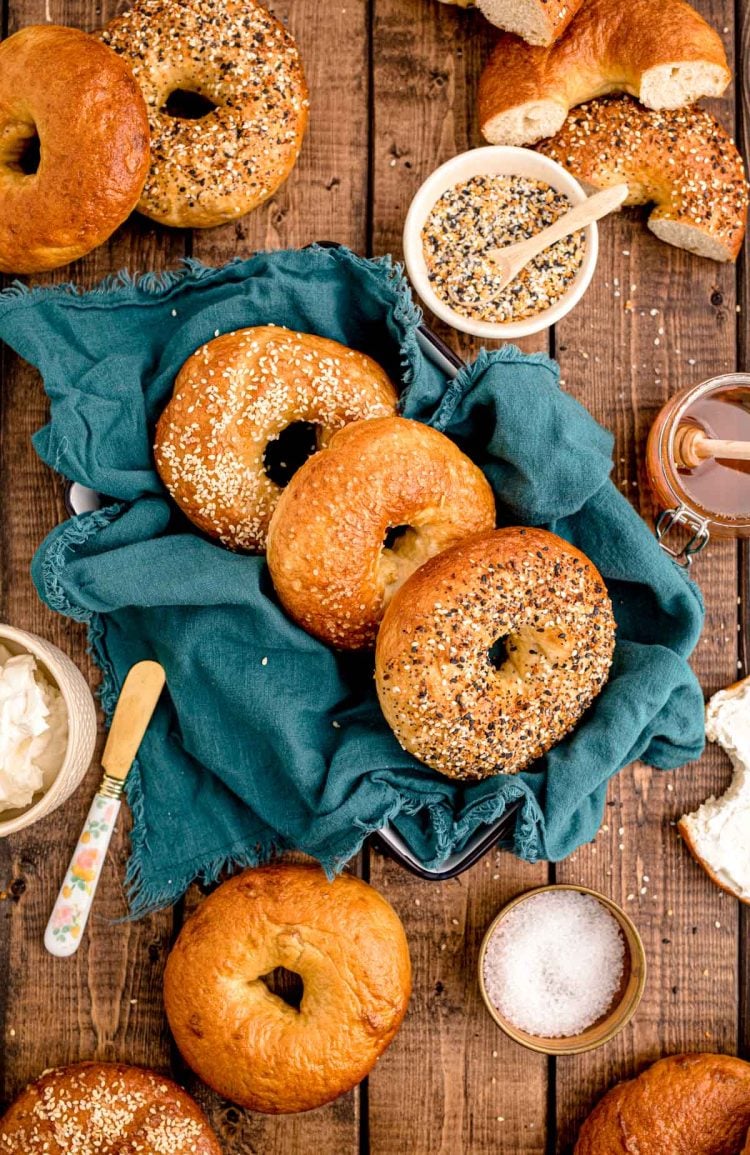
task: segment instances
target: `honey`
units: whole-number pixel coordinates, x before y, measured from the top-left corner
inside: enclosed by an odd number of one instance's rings
[[[711,537],[750,537],[750,462],[709,457],[693,468],[685,466],[675,448],[676,434],[686,428],[696,429],[710,439],[750,441],[750,375],[737,373],[714,378],[676,394],[660,412],[650,433],[647,446],[647,466],[650,483],[664,511],[657,526],[657,535],[668,552],[683,564],[687,564]],[[691,535],[685,547],[677,553],[664,540],[677,525]]]

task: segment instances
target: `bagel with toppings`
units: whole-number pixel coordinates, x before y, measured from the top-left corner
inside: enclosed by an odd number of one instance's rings
[[[479,108],[481,131],[490,144],[529,145],[560,131],[571,108],[609,93],[628,93],[653,110],[686,106],[705,96],[719,96],[732,80],[721,38],[685,0],[626,0],[586,0],[563,36],[550,47],[533,47],[510,35],[501,36],[479,82]]]
[[[679,110],[649,111],[628,96],[592,102],[572,111],[561,131],[551,140],[543,142],[537,149],[566,167],[580,182],[600,189],[624,182],[630,187],[626,204],[654,204],[647,225],[662,241],[717,261],[735,261],[741,248],[746,228],[748,189],[742,158],[728,134],[708,112],[698,107]]]
[[[577,549],[544,529],[506,528],[472,536],[428,561],[398,590],[384,615],[376,645],[376,685],[381,708],[402,747],[428,766],[452,778],[480,778],[499,773],[515,774],[540,757],[571,730],[607,680],[614,649],[615,623],[604,582],[592,563]]]
[[[411,970],[406,937],[399,918],[387,901],[363,881],[343,873],[330,882],[319,867],[283,863],[249,870],[222,884],[184,925],[167,962],[164,981],[165,1009],[177,1046],[191,1068],[223,1097],[257,1112],[288,1113],[314,1109],[349,1090],[366,1076],[396,1034],[406,1013],[411,987]],[[269,989],[268,980],[277,967],[295,973],[303,985],[298,1009]]]
[[[280,498],[269,526],[267,562],[278,597],[291,617],[311,634],[337,648],[354,649],[372,645],[385,607],[402,582],[426,560],[470,534],[495,526],[494,494],[481,471],[446,436],[426,425],[397,416],[350,424],[334,435],[327,449],[309,459],[296,474]]]
[[[300,57],[291,33],[264,7],[252,0],[137,0],[130,9],[114,19],[101,34],[102,40],[128,63],[144,94],[150,122],[153,160],[138,207],[141,212],[164,225],[188,228],[211,227],[243,216],[272,196],[292,171],[301,147],[308,119],[308,95]]]
[[[137,206],[150,162],[148,116],[143,98],[128,66],[106,47],[79,30],[55,25],[27,26],[0,44],[0,272],[33,273],[55,269],[81,257],[108,239]]]
[[[334,341],[273,326],[261,326],[223,334],[198,349],[179,371],[172,396],[157,425],[155,459],[159,474],[175,502],[195,525],[230,548],[262,552],[271,516],[293,468],[293,458],[325,447],[335,432],[348,423],[395,413],[396,391],[383,369],[367,356]]]

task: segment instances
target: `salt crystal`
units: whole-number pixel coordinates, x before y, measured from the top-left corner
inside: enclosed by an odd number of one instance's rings
[[[569,1037],[581,1033],[609,1010],[619,987],[624,967],[625,944],[618,923],[594,897],[576,892],[556,891],[532,896],[516,906],[502,919],[488,944],[484,960],[484,982],[490,1000],[503,1016],[518,1028],[536,1036],[549,1037]]]

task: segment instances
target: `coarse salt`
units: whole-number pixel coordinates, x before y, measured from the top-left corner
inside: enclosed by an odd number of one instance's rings
[[[489,942],[484,956],[483,977],[489,999],[503,1017],[516,1027],[538,1037],[569,1037],[581,1033],[609,1010],[620,984],[624,968],[625,945],[617,920],[592,896],[570,891],[551,891],[530,897],[517,905],[499,923]]]

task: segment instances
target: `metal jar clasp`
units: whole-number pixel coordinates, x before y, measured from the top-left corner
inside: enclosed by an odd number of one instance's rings
[[[705,548],[709,540],[709,519],[700,517],[686,506],[681,505],[677,508],[665,510],[660,516],[656,525],[656,535],[661,548],[680,565],[687,569],[692,563],[693,558]],[[681,549],[672,549],[665,541],[671,531],[678,527],[684,527],[687,531],[692,531],[692,535]]]

